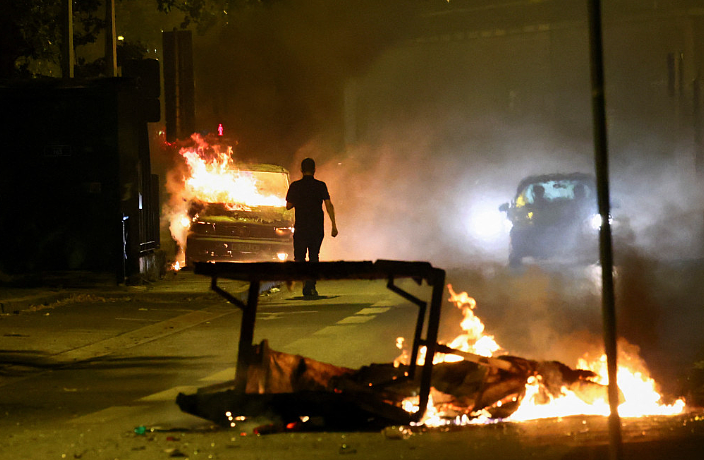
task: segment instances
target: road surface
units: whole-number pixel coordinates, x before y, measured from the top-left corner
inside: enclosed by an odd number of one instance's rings
[[[71,301],[0,317],[2,328],[0,382],[0,459],[80,458],[84,459],[227,458],[250,459],[325,459],[347,454],[361,458],[521,458],[535,455],[544,458],[604,458],[608,435],[603,417],[575,417],[518,424],[499,424],[448,430],[413,428],[403,433],[393,431],[366,433],[284,433],[254,437],[252,429],[267,420],[246,420],[230,430],[216,429],[207,421],[182,413],[174,402],[177,394],[234,378],[240,311],[208,291],[207,278],[192,296],[176,300],[171,297],[103,297],[95,293]],[[397,356],[396,337],[411,337],[417,308],[389,291],[378,281],[337,281],[318,284],[324,299],[308,301],[284,288],[261,297],[254,342],[267,338],[273,349],[349,367],[393,360]],[[626,458],[685,458],[697,458],[704,447],[704,417],[698,412],[679,417],[625,421]],[[420,297],[429,296],[430,288],[409,283],[406,287]],[[453,305],[445,313],[451,317]]]

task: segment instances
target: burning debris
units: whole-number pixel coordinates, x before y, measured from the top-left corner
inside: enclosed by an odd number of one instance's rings
[[[213,261],[242,260],[248,261],[287,260],[292,247],[293,212],[285,210],[285,197],[289,184],[289,174],[283,167],[275,165],[237,163],[232,148],[223,138],[210,136],[206,138],[194,133],[188,142],[176,146],[182,166],[170,172],[167,183],[171,199],[164,209],[164,216],[168,221],[172,237],[178,243],[179,251],[173,268],[177,270],[198,261],[209,262]]]
[[[277,420],[278,431],[289,429],[374,429],[396,425],[436,425],[482,423],[488,420],[522,420],[583,414],[608,415],[609,410],[605,369],[590,367],[585,360],[576,370],[558,361],[537,361],[509,355],[491,356],[500,346],[489,336],[484,335],[484,326],[473,312],[476,302],[465,293],[457,294],[448,286],[451,301],[463,310],[465,317],[462,323],[465,332],[450,346],[436,343],[440,296],[444,286],[444,272],[423,263],[378,261],[373,264],[369,262],[325,262],[313,265],[290,262],[279,264],[197,264],[196,273],[213,276],[213,289],[222,293],[216,285],[218,277],[250,280],[250,290],[256,289],[262,279],[290,279],[304,277],[331,279],[389,279],[388,288],[420,306],[415,338],[409,351],[404,348],[402,337],[396,341],[403,349],[400,357],[393,363],[374,364],[357,369],[345,368],[269,349],[267,340],[253,347],[241,338],[252,338],[257,297],[252,294],[248,305],[229,299],[244,310],[247,321],[243,319],[236,380],[201,389],[194,395],[179,394],[177,403],[183,411],[215,422],[224,426],[234,426],[237,418],[264,416]],[[621,415],[674,414],[683,411],[684,401],[680,400],[670,406],[661,405],[652,380],[642,373],[620,369],[619,380],[629,386],[621,386],[620,407],[640,407],[640,413],[625,413]],[[394,278],[409,277],[433,286],[433,297],[428,314],[426,337],[421,337],[426,314],[425,303],[394,285]],[[626,374],[631,374],[642,383],[638,393],[633,392]]]
[[[267,341],[263,341],[256,349],[256,362],[250,363],[247,375],[246,394],[239,394],[233,389],[210,392],[206,390],[190,396],[180,395],[177,401],[182,410],[226,426],[233,424],[231,413],[245,418],[266,415],[277,418],[283,426],[293,424],[300,429],[302,418],[310,425],[316,424],[330,428],[370,429],[399,424],[412,424],[411,414],[418,410],[417,403],[420,378],[408,379],[409,369],[408,365],[375,364],[355,370],[319,362],[314,360],[269,349]],[[591,380],[597,376],[592,371],[574,370],[559,362],[541,362],[506,356],[488,361],[477,356],[470,360],[435,364],[431,388],[432,411],[447,425],[458,419],[470,420],[488,414],[495,419],[507,418],[519,407],[525,396],[529,378],[540,382],[540,397],[546,402],[559,396],[562,388],[567,387],[588,404],[600,399],[606,400],[606,387]],[[216,386],[215,391],[225,386],[234,387],[234,381]]]

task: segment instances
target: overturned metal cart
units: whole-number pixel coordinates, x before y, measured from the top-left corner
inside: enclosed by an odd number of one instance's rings
[[[179,394],[177,403],[183,411],[226,425],[234,414],[244,416],[272,414],[285,418],[292,418],[317,415],[327,418],[327,423],[333,425],[342,420],[347,424],[370,423],[374,425],[405,424],[419,421],[427,409],[433,369],[433,357],[438,348],[437,339],[446,272],[426,262],[380,260],[355,262],[344,261],[309,263],[294,262],[220,263],[195,263],[194,272],[211,278],[211,289],[242,310],[236,372],[234,380],[202,388],[192,395]],[[418,309],[409,365],[395,372],[377,373],[377,384],[358,384],[341,374],[327,390],[301,391],[282,393],[252,392],[247,386],[255,368],[274,351],[269,350],[266,343],[252,344],[261,284],[270,281],[297,281],[306,279],[323,280],[387,280],[387,288],[416,305]],[[400,385],[403,381],[418,382],[419,407],[417,412],[409,413],[399,407],[386,390],[386,384]],[[413,279],[419,286],[424,281],[432,288],[430,302],[420,299],[397,286],[395,282],[400,279]],[[219,279],[237,280],[250,282],[246,303],[218,286]],[[425,364],[419,367],[416,363],[421,346],[426,346]],[[300,372],[302,367],[311,367],[310,363],[300,359],[294,372]],[[388,382],[378,381],[382,373]]]
[[[338,429],[374,429],[386,426],[422,422],[433,390],[433,405],[452,419],[460,416],[473,417],[483,411],[496,419],[507,417],[517,409],[526,394],[526,383],[533,375],[539,383],[541,395],[547,399],[557,397],[565,387],[587,403],[605,398],[607,388],[596,381],[596,374],[591,371],[571,368],[557,361],[536,361],[514,356],[486,357],[448,347],[437,342],[445,279],[445,270],[432,267],[429,263],[381,260],[374,262],[271,263],[235,263],[196,264],[195,273],[211,277],[211,288],[243,311],[235,380],[199,389],[194,395],[178,394],[177,403],[183,411],[224,425],[234,426],[234,418],[264,416],[275,420],[278,427]],[[387,288],[416,305],[418,309],[409,364],[397,365],[393,363],[372,364],[358,369],[349,369],[269,349],[267,340],[252,344],[261,283],[267,281],[288,281],[305,279],[328,280],[361,279],[387,281]],[[401,289],[394,281],[402,278],[413,279],[420,285],[425,281],[432,289],[429,303]],[[250,282],[246,303],[222,289],[218,284],[219,278]],[[437,353],[457,355],[462,361],[433,363]],[[417,399],[417,411],[406,411],[409,398]],[[422,364],[417,364],[421,346],[426,348]]]

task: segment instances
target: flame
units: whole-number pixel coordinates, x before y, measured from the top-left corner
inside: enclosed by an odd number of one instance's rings
[[[464,292],[457,295],[448,283],[450,295],[449,301],[453,302],[463,312],[463,319],[460,325],[464,332],[448,344],[450,348],[483,356],[490,357],[502,348],[495,341],[493,336],[484,334],[485,325],[474,313],[476,306],[476,300]],[[433,359],[434,364],[445,362],[456,362],[464,360],[459,355],[436,353]],[[401,345],[405,342],[403,337],[398,337],[396,346],[402,350],[402,355],[394,360],[394,365],[407,364],[408,355],[407,350]],[[424,365],[427,348],[424,346],[419,349],[418,365]]]
[[[678,399],[672,404],[663,404],[655,382],[645,369],[637,370],[619,364],[617,374],[617,382],[625,400],[618,406],[619,417],[639,417],[651,415],[674,415],[682,413],[685,407],[685,399]],[[563,387],[561,396],[542,404],[536,402],[544,397],[540,392],[540,380],[531,377],[526,386],[526,395],[522,404],[509,418],[509,420],[520,421],[542,418],[578,415],[598,415],[609,416],[610,408],[608,401],[603,398],[598,398],[589,405],[573,392]],[[599,376],[595,381],[604,385],[608,385],[607,356],[603,354],[596,359],[590,361],[586,355],[578,360],[577,368],[591,370]],[[639,358],[621,349],[618,360],[626,362],[633,361],[639,361]]]
[[[232,148],[228,147],[227,152],[217,152],[210,158],[204,155],[205,149],[183,149],[179,152],[187,162],[190,176],[185,177],[186,197],[210,203],[225,203],[232,209],[245,209],[252,206],[285,206],[285,199],[279,196],[271,195],[261,195],[257,187],[257,181],[251,172],[239,170],[232,157]]]
[[[622,341],[619,345],[617,380],[619,388],[623,395],[623,401],[618,408],[620,417],[638,417],[650,415],[674,415],[682,413],[685,407],[685,399],[678,399],[672,404],[664,404],[658,391],[656,382],[650,377],[645,365],[639,357],[637,348]],[[553,397],[541,389],[541,375],[527,378],[526,393],[519,407],[505,421],[521,421],[578,415],[610,415],[609,402],[603,397],[595,397],[591,402],[586,402],[570,389],[563,386],[558,397]],[[449,347],[488,357],[502,349],[493,337],[484,333],[484,325],[474,313],[477,301],[463,292],[457,295],[449,284],[450,300],[463,311],[464,318],[460,325],[465,332],[450,342]],[[436,389],[432,388],[427,409],[419,425],[433,426],[487,423],[492,421],[489,412],[481,411],[456,416],[433,403],[439,399],[432,396]],[[598,375],[594,382],[608,385],[607,356],[603,354],[595,359],[589,359],[588,354],[578,360],[576,368],[592,371]],[[405,399],[402,406],[408,413],[418,412],[418,396]],[[399,337],[396,344],[403,352],[394,364],[407,364],[408,354],[403,344],[405,339]],[[461,356],[438,354],[433,359],[434,363],[461,361]],[[424,364],[426,348],[419,349],[418,365]]]
[[[501,348],[495,341],[493,336],[484,334],[485,327],[481,320],[473,313],[476,306],[476,302],[474,298],[468,296],[465,291],[457,295],[448,283],[448,290],[450,293],[449,301],[455,303],[456,307],[462,310],[464,317],[460,324],[461,327],[465,332],[450,342],[449,347],[483,356],[490,357]]]
[[[172,200],[164,207],[164,217],[167,221],[171,235],[178,244],[178,251],[173,269],[177,270],[185,266],[185,249],[187,236],[191,223],[198,217],[189,214],[189,207],[192,202],[215,203],[222,203],[230,210],[249,210],[253,207],[265,206],[280,207],[285,206],[285,198],[279,192],[264,193],[260,184],[261,177],[254,172],[240,169],[234,160],[232,147],[218,144],[210,144],[200,135],[196,133],[191,136],[192,145],[181,148],[178,153],[183,162],[182,167],[170,171],[167,183]]]

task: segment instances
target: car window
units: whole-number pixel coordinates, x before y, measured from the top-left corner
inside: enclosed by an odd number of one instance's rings
[[[577,199],[593,199],[595,195],[592,187],[587,182],[570,179],[563,179],[561,180],[551,180],[531,183],[524,187],[518,194],[515,200],[517,207],[535,204],[536,198],[536,191],[541,187],[544,192],[544,199],[549,203],[566,202]]]
[[[246,174],[251,174],[255,181],[256,188],[261,195],[272,195],[281,198],[285,198],[289,185],[289,177],[287,173],[259,171],[246,171]]]

